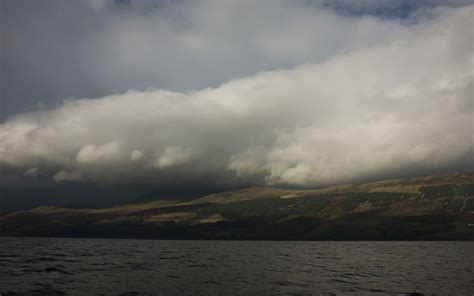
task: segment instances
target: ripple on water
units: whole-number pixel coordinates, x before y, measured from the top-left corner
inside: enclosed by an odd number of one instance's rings
[[[30,239],[0,238],[0,294],[5,295],[63,295],[67,294],[110,295],[176,295],[185,294],[214,295],[256,295],[355,294],[370,295],[385,294],[404,295],[428,294],[471,295],[474,290],[472,262],[474,258],[472,242],[259,242],[179,241],[146,241],[83,239]]]

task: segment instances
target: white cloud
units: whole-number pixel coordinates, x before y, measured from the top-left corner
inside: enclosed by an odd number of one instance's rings
[[[76,157],[76,162],[79,164],[98,164],[106,162],[120,161],[121,154],[121,150],[120,145],[116,142],[111,142],[101,145],[86,145],[82,148],[81,148]]]
[[[5,107],[0,105],[0,122],[4,116],[37,109],[41,106],[54,106],[64,98],[98,97],[123,92],[132,89],[164,88],[183,92],[218,85],[232,79],[253,75],[261,71],[277,69],[289,69],[306,62],[319,62],[342,52],[370,45],[387,43],[405,30],[398,20],[389,21],[370,15],[358,17],[341,15],[334,11],[301,1],[276,0],[270,1],[184,1],[142,0],[137,1],[87,0],[83,1],[4,1],[5,8],[0,11],[0,17],[3,21],[0,30],[4,41],[0,62],[7,71],[0,71],[2,94],[6,101]]]
[[[167,168],[178,165],[183,164],[189,161],[191,157],[191,153],[190,149],[186,149],[181,147],[169,147],[164,150],[162,155],[158,157],[158,159],[153,163],[154,167],[162,169]]]
[[[455,167],[458,162],[472,162],[473,137],[472,122],[473,54],[472,7],[439,10],[439,16],[416,25],[396,25],[390,43],[374,44],[369,42],[320,63],[303,64],[290,70],[269,71],[230,81],[218,87],[186,92],[174,92],[161,90],[137,91],[95,99],[70,100],[52,110],[35,112],[14,118],[0,125],[0,161],[23,171],[33,167],[47,166],[56,181],[73,180],[119,182],[146,176],[156,183],[186,181],[201,175],[210,176],[209,182],[232,182],[236,180],[256,180],[261,177],[268,184],[287,184],[308,186],[373,177],[395,172],[428,171]],[[273,55],[278,56],[281,49],[274,49]],[[379,23],[367,24],[372,29]],[[236,178],[228,180],[231,173]]]
[[[137,161],[141,161],[144,157],[144,153],[142,151],[138,150],[134,150],[131,152],[130,159],[131,160],[136,162]]]

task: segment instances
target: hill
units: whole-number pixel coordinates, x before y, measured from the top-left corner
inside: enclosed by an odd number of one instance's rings
[[[21,211],[0,216],[0,236],[56,236],[79,237],[120,237],[186,239],[236,239],[319,240],[474,240],[474,228],[468,225],[474,222],[474,174],[457,173],[455,174],[388,180],[364,184],[351,184],[312,190],[293,190],[265,187],[252,187],[240,190],[214,194],[188,201],[170,201],[160,200],[136,203],[101,209],[73,209],[54,207],[41,207],[26,211]]]

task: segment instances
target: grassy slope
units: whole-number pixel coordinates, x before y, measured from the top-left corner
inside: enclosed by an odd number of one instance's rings
[[[315,190],[289,190],[265,187],[253,187],[236,191],[214,194],[190,201],[156,201],[132,204],[103,209],[71,209],[51,207],[43,207],[0,216],[0,235],[76,236],[120,237],[174,238],[237,239],[461,239],[474,240],[474,227],[467,227],[467,223],[474,223],[474,174],[452,174],[448,175],[383,181],[357,185],[344,185]]]

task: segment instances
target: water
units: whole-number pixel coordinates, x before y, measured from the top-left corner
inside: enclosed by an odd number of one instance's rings
[[[401,295],[415,293],[449,295],[473,295],[474,242],[262,242],[240,241],[176,241],[42,238],[0,238],[0,294],[5,295],[211,295],[289,295],[352,294],[366,295],[375,294],[388,294]]]

